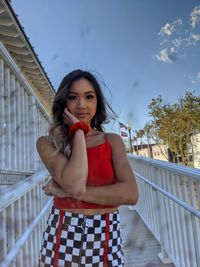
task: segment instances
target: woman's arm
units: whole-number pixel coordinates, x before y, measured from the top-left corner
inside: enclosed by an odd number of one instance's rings
[[[65,155],[59,152],[55,153],[56,149],[54,145],[49,141],[47,137],[42,136],[37,140],[36,144],[38,152],[43,162],[58,185],[68,194],[73,197],[81,195],[85,192],[86,188],[86,182],[88,174],[88,166],[87,153],[84,132],[79,129],[75,133],[73,139],[73,143],[71,156],[69,160],[67,159]],[[78,121],[74,116],[74,124],[76,119]],[[74,115],[69,113],[71,117]]]
[[[112,160],[114,171],[116,177],[117,183],[115,184],[99,187],[86,187],[86,192],[82,195],[77,199],[91,203],[105,205],[136,205],[138,198],[138,190],[137,185],[133,171],[130,166],[123,141],[119,135],[112,133],[107,134],[112,150]]]
[[[98,187],[86,187],[86,192],[80,196],[77,195],[75,198],[79,200],[85,201],[90,203],[104,205],[136,205],[138,198],[138,191],[136,182],[135,177],[128,161],[126,153],[124,144],[120,136],[114,134],[110,134],[109,141],[112,148],[112,159],[114,171],[117,179],[117,183],[115,184]],[[50,195],[52,194],[59,197],[67,197],[70,195],[65,194],[62,189],[58,188],[55,190],[47,185],[45,189],[46,193]]]

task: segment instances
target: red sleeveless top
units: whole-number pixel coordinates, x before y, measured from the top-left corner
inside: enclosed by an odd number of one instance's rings
[[[102,144],[92,147],[88,147],[87,149],[88,165],[88,174],[86,186],[103,186],[113,184],[116,182],[115,176],[112,163],[112,153],[111,146],[108,141],[106,135],[106,142]],[[92,208],[96,209],[100,208],[100,209],[104,208],[115,207],[116,206],[103,205],[99,205],[86,202],[74,199],[75,198],[68,197],[62,198],[54,197],[54,206],[55,208],[64,209],[77,209],[81,208],[86,209],[92,209]]]

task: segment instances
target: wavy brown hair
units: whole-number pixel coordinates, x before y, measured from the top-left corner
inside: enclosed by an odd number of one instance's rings
[[[63,118],[63,113],[65,108],[69,93],[72,83],[81,79],[85,79],[90,82],[94,89],[96,93],[97,99],[97,108],[95,116],[91,119],[91,127],[95,129],[103,132],[104,130],[103,124],[109,123],[111,119],[115,120],[117,116],[113,110],[108,103],[103,94],[100,86],[97,80],[94,75],[87,71],[82,70],[78,69],[71,72],[64,77],[57,91],[53,102],[52,109],[52,121],[49,130],[49,137],[56,147],[58,151],[63,152],[69,159],[71,155],[72,145],[72,141],[69,135],[69,127],[64,123]]]

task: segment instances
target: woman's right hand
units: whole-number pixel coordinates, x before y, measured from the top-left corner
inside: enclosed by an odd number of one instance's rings
[[[51,178],[46,185],[42,187],[43,192],[44,190],[45,195],[49,196],[60,197],[69,197],[65,191],[57,184],[53,178]]]
[[[67,107],[65,107],[63,115],[64,119],[64,123],[68,126],[69,126],[69,127],[78,122],[80,121],[73,115],[73,114],[68,111]]]

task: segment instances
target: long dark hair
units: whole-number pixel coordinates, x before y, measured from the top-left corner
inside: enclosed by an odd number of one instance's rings
[[[103,94],[100,86],[97,80],[94,75],[87,71],[82,70],[78,69],[71,72],[64,77],[57,91],[53,102],[52,109],[52,121],[49,130],[49,136],[57,148],[57,150],[65,154],[69,158],[71,154],[72,141],[69,135],[69,129],[65,123],[64,125],[63,118],[63,114],[66,104],[69,93],[72,83],[81,79],[85,79],[89,81],[93,87],[96,93],[97,99],[97,108],[95,116],[91,119],[91,127],[95,129],[103,132],[104,128],[101,124],[106,124],[110,122],[111,119],[115,120],[117,116],[116,114],[108,103]]]

